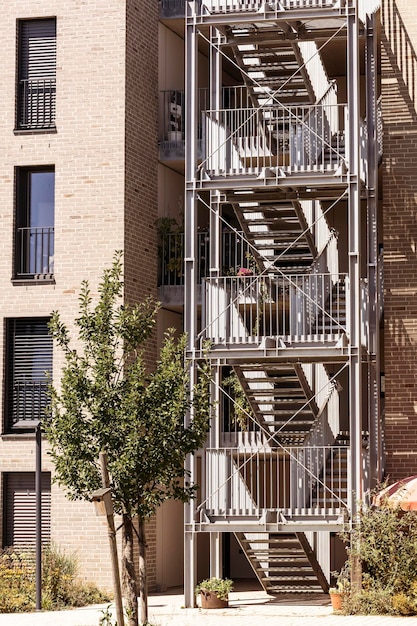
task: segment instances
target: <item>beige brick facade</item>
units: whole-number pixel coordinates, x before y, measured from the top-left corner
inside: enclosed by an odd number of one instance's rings
[[[157,59],[157,3],[146,3],[130,0],[111,3],[104,0],[66,2],[62,0],[6,1],[2,6],[2,59],[0,124],[0,213],[2,224],[0,235],[0,271],[1,313],[0,354],[4,364],[4,319],[11,317],[47,316],[57,308],[67,324],[77,315],[80,282],[89,278],[94,295],[103,267],[110,265],[115,249],[122,249],[125,255],[125,291],[127,300],[134,301],[149,293],[156,293],[156,243],[154,225],[157,214],[157,133],[157,83],[153,59]],[[12,284],[14,221],[15,167],[50,165],[55,167],[55,219],[54,284],[30,281]],[[57,63],[56,132],[15,134],[16,48],[17,19],[57,17]],[[102,519],[95,517],[91,504],[70,503],[58,487],[53,484],[51,512],[52,540],[78,553],[83,576],[105,587],[111,588],[107,532]],[[0,473],[35,470],[35,445],[33,437],[21,436],[0,438]],[[150,565],[154,563],[155,536],[149,532]],[[54,377],[58,379],[61,359],[57,352],[54,356]],[[43,469],[53,471],[44,444]],[[155,358],[156,340],[148,346],[149,360]],[[149,576],[151,586],[155,584],[154,567]]]
[[[417,443],[417,397],[416,374],[417,352],[417,290],[416,286],[417,266],[417,177],[416,172],[417,150],[417,71],[417,17],[415,6],[406,0],[383,0],[382,52],[382,100],[384,127],[383,203],[384,237],[384,276],[385,408],[386,473],[392,478],[400,478],[416,473]]]

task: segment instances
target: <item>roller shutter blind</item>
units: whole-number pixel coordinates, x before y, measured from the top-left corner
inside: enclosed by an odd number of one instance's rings
[[[7,320],[7,375],[8,379],[7,390],[7,413],[9,417],[9,429],[24,428],[25,421],[41,419],[45,414],[45,409],[48,403],[48,374],[52,374],[52,363],[53,343],[52,338],[48,331],[49,318],[21,318]]]
[[[19,65],[18,88],[18,112],[17,127],[22,129],[49,128],[55,127],[56,81],[56,18],[52,19],[21,20],[19,24]]]
[[[34,545],[36,540],[36,514],[35,473],[31,472],[5,473],[5,546],[15,546]],[[51,473],[43,472],[41,477],[42,529],[42,543],[49,543],[51,535]]]

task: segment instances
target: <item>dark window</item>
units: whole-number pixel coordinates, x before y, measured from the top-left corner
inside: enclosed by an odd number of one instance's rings
[[[31,472],[17,472],[15,473],[5,473],[4,478],[4,546],[27,546],[34,545],[36,540],[36,510],[35,487],[35,474]],[[41,476],[41,505],[42,541],[47,544],[50,540],[51,494],[51,473],[43,472]]]
[[[27,130],[40,129],[55,129],[56,77],[56,19],[36,19],[34,20],[21,20],[18,24],[18,81],[17,104],[17,129]]]
[[[7,319],[6,334],[7,365],[6,374],[6,413],[7,419],[6,430],[9,432],[25,430],[33,430],[35,421],[40,419],[44,416],[48,402],[48,375],[52,375],[52,357],[53,347],[52,338],[48,331],[48,318],[42,318],[28,319]]]
[[[16,173],[16,197],[17,201],[16,220],[16,249],[15,272],[16,278],[32,278],[52,276],[54,259],[54,198],[55,176],[53,168],[17,168]]]

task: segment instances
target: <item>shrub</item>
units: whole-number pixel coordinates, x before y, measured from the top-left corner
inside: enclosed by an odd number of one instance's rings
[[[0,613],[8,613],[26,611],[32,611],[35,607],[35,592],[34,573],[31,561],[31,557],[27,558],[27,554],[17,552],[11,548],[2,551],[0,555]]]
[[[78,577],[78,563],[76,555],[66,553],[53,544],[43,548],[42,559],[42,609],[47,610],[54,610],[66,607],[73,607],[108,601],[110,597],[98,589],[96,585],[80,581]],[[0,556],[0,613],[31,611],[35,609],[35,563],[33,551],[20,552],[13,549],[6,549]]]
[[[359,523],[351,530],[347,530],[341,535],[348,543],[348,553],[350,557],[358,558],[362,564],[363,574],[362,589],[346,598],[342,609],[345,614],[376,614],[413,615],[417,614],[417,526],[415,513],[391,508],[384,503],[376,508],[361,506],[359,512]]]

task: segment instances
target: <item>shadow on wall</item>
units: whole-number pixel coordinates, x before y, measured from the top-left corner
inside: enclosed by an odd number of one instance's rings
[[[417,178],[415,169],[417,160],[417,57],[413,43],[417,45],[417,24],[415,18],[415,6],[407,0],[382,0],[381,64],[382,86],[382,109],[384,125],[383,198],[384,252],[384,341],[386,382],[385,407],[387,465],[386,470],[391,476],[400,477],[415,472],[415,455],[417,451],[417,387],[415,383],[415,365],[417,361]]]

